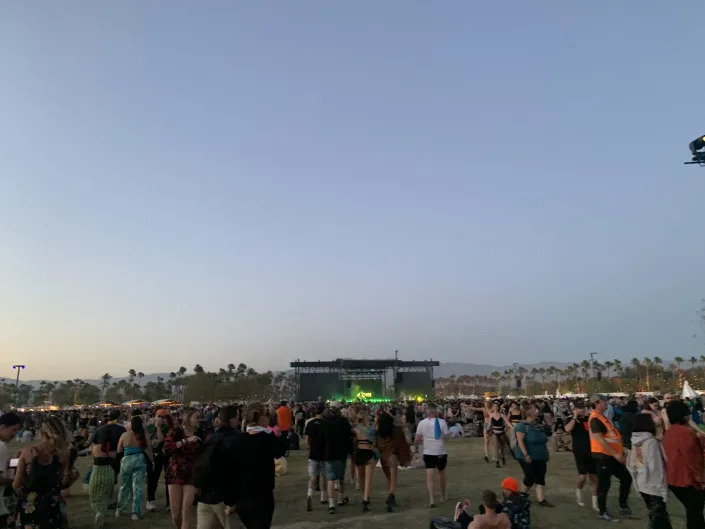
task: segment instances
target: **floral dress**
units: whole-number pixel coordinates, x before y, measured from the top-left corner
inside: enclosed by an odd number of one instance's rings
[[[195,458],[202,445],[202,441],[200,442],[183,444],[177,447],[177,443],[184,440],[186,436],[183,429],[179,428],[170,431],[165,438],[164,449],[164,453],[169,459],[166,469],[166,479],[167,485],[191,485],[193,469]]]
[[[58,455],[54,453],[50,463],[41,463],[37,454],[35,453],[31,464],[27,465],[27,477],[21,492],[21,496],[18,506],[17,529],[63,529],[68,527],[65,511],[65,504],[61,495],[62,475],[62,466]]]

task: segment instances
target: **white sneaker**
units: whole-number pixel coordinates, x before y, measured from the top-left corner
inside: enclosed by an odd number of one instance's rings
[[[146,506],[146,510],[152,512],[156,510],[156,504],[157,503],[148,501]]]
[[[116,518],[120,518],[121,516],[121,514],[119,510],[116,510],[115,512],[115,516]]]
[[[95,522],[94,526],[97,528],[101,528],[104,527],[105,523],[103,515],[99,514],[96,514],[95,518]]]
[[[135,514],[132,514],[131,519],[133,521],[139,521],[140,519],[139,515]]]
[[[580,489],[576,489],[575,491],[576,501],[579,506],[585,506],[585,504],[582,499],[582,490]]]

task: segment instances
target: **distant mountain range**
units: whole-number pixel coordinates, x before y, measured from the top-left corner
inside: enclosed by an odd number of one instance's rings
[[[466,363],[441,362],[439,367],[434,368],[434,376],[437,378],[444,378],[452,375],[459,376],[487,376],[496,371],[502,373],[508,369],[512,369],[513,365],[494,366],[496,365]],[[559,362],[538,362],[540,363],[526,364],[520,363],[519,365],[528,369],[554,366],[563,369],[570,365],[569,363]],[[135,381],[143,385],[149,382],[157,382],[158,377],[162,377],[166,382],[169,378],[169,372],[155,373],[146,374],[141,380],[135,379]],[[39,386],[41,380],[22,380],[21,378],[20,382],[35,387]],[[100,386],[103,380],[97,379],[83,379],[85,382]],[[117,382],[129,377],[113,377],[110,382]],[[287,370],[286,373],[293,373],[293,370]],[[6,381],[11,382],[11,378],[6,378]],[[60,382],[65,381],[66,379],[58,381]]]

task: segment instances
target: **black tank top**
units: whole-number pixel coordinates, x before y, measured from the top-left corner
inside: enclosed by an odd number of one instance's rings
[[[499,435],[504,433],[505,425],[503,416],[497,419],[490,417],[490,423],[493,434]]]

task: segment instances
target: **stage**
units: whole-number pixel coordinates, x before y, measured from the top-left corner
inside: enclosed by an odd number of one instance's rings
[[[295,370],[296,392],[296,400],[302,402],[339,400],[373,402],[384,402],[400,398],[407,400],[426,399],[433,396],[434,381],[433,376],[433,368],[439,365],[438,361],[427,360],[421,361],[406,361],[393,359],[338,359],[330,361],[294,361],[289,364]]]

